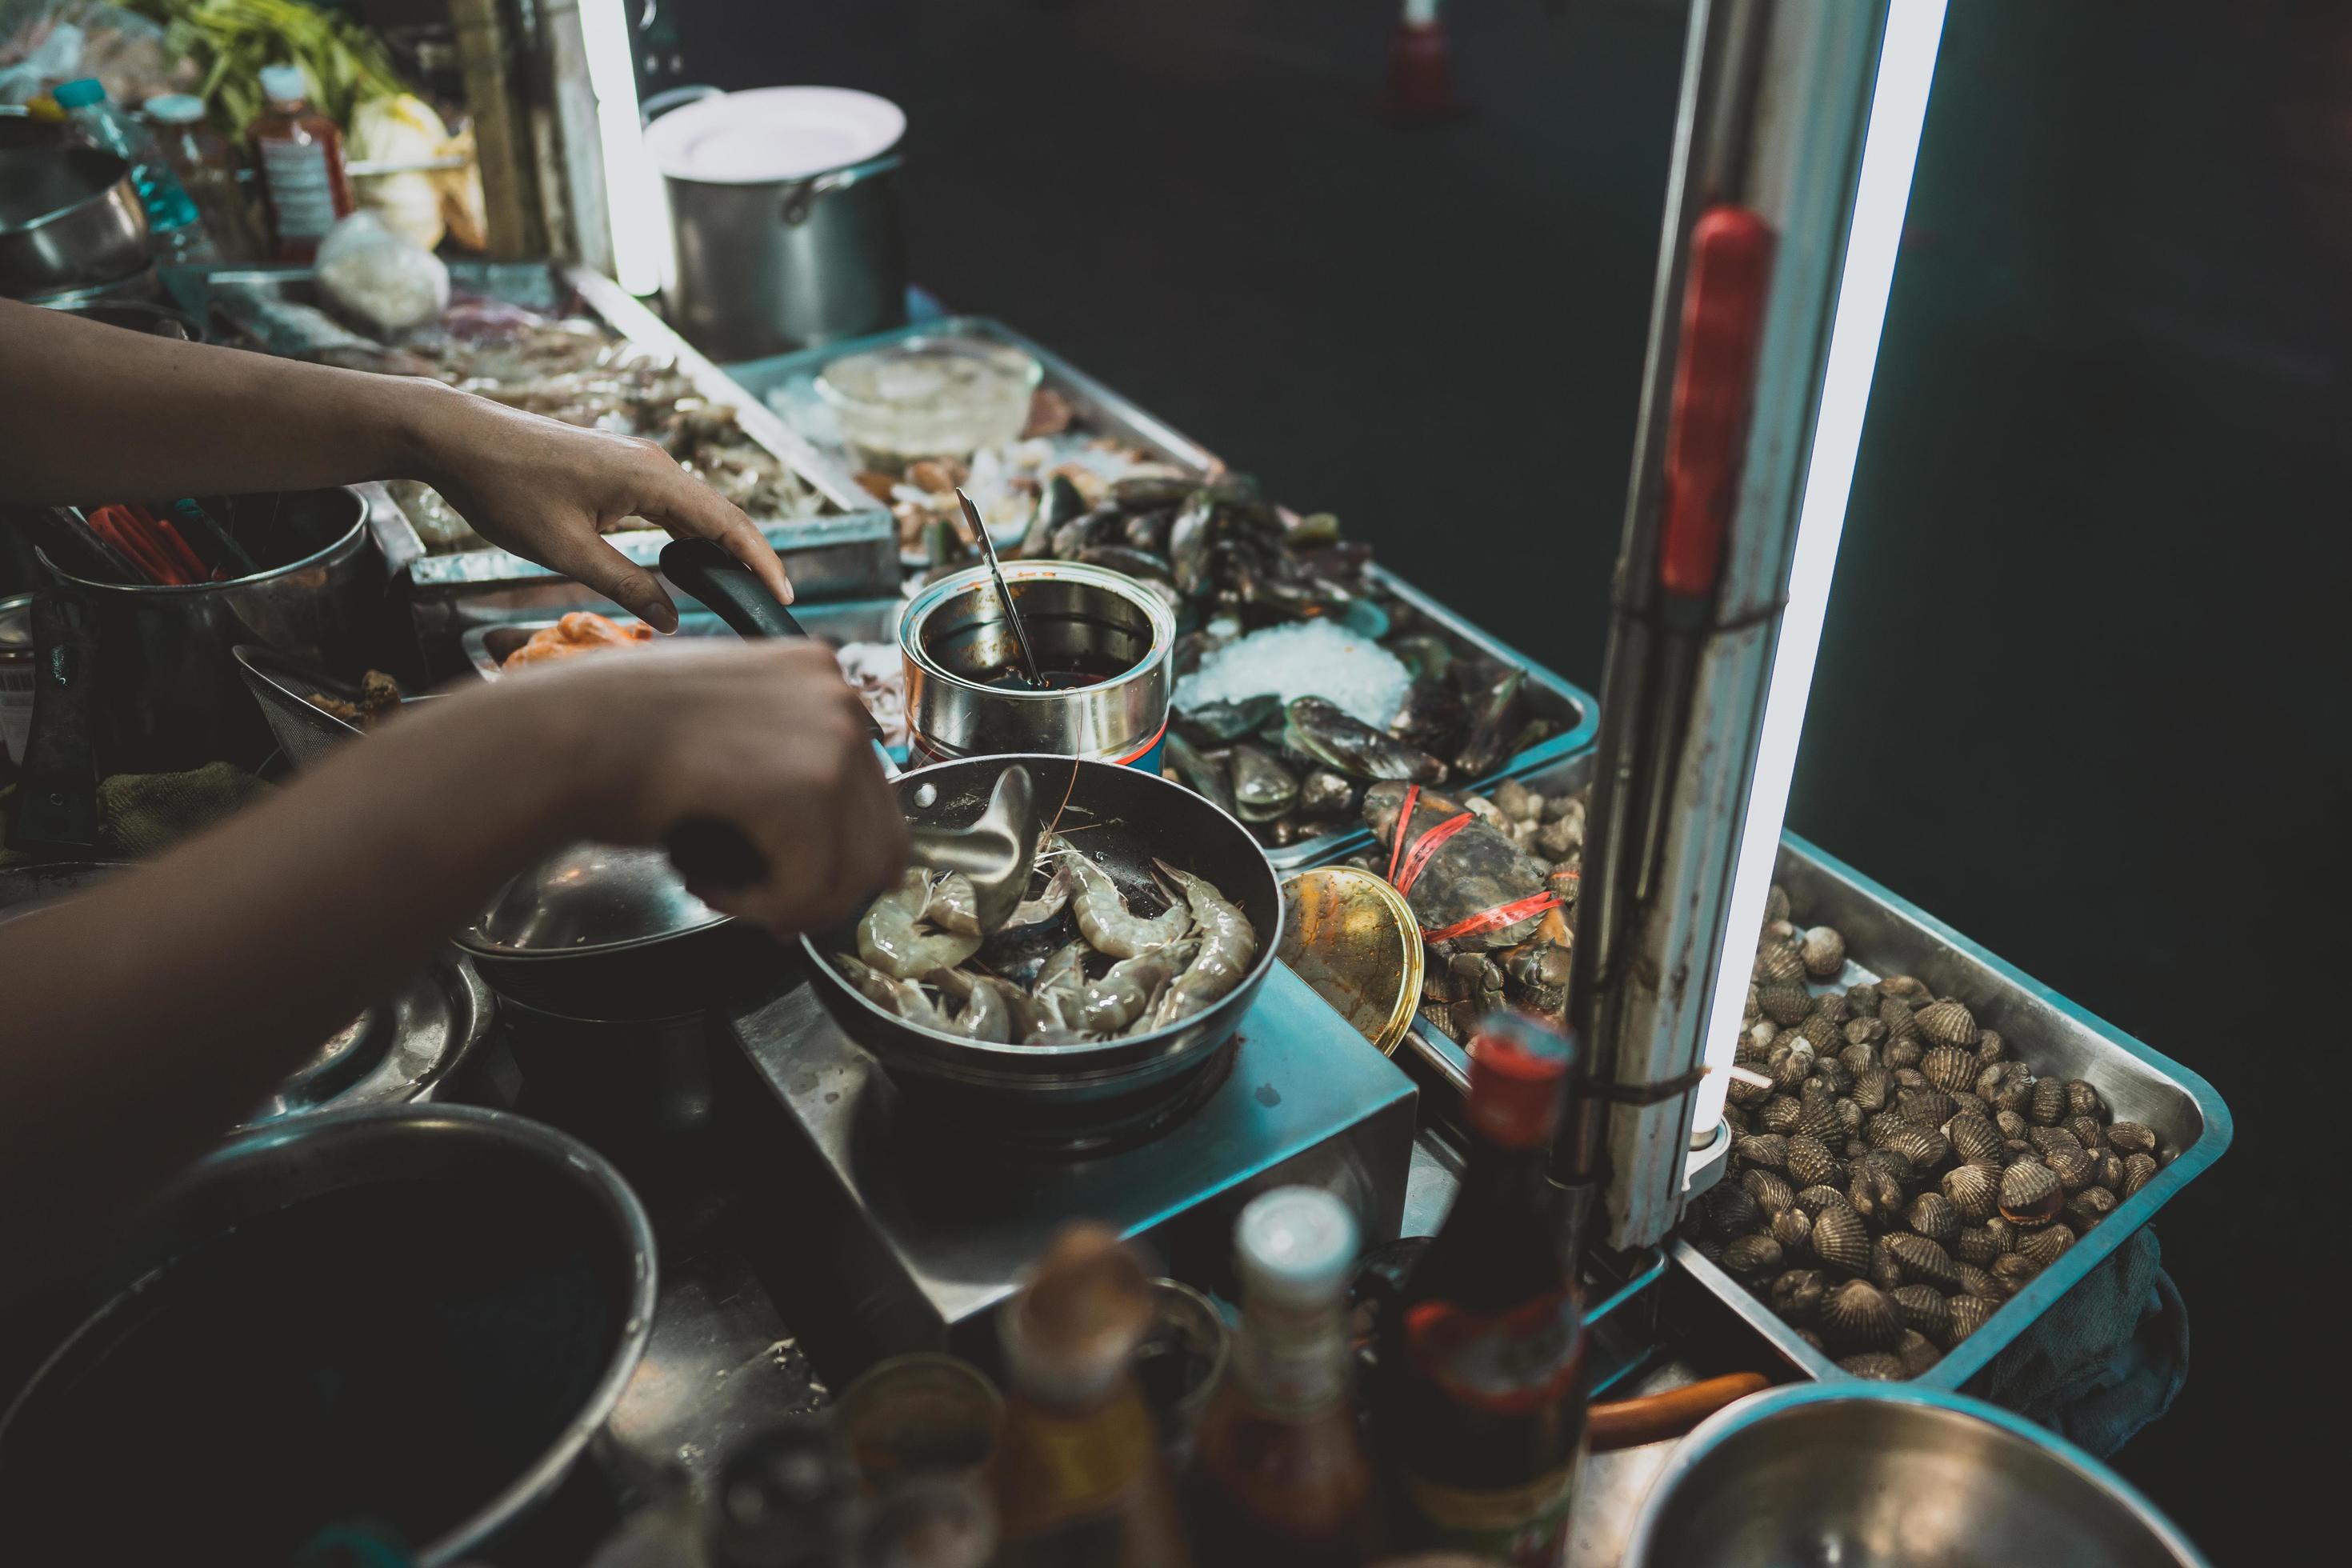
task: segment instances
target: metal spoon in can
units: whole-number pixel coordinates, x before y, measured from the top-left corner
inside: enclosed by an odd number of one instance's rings
[[[1025,670],[1025,678],[1033,689],[1045,689],[1045,682],[1005,580],[992,539],[973,501],[958,487],[955,491],[1003,603]]]

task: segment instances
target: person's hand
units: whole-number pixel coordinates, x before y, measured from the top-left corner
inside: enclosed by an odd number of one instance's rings
[[[626,517],[641,517],[679,537],[711,537],[752,570],[782,604],[792,603],[793,590],[780,559],[745,513],[687,472],[657,444],[510,409],[478,396],[431,386],[418,420],[417,459],[421,473],[483,538],[600,592],[660,631],[676,629],[677,610],[654,573],[631,562],[602,538],[601,531]]]
[[[824,929],[851,917],[903,869],[908,847],[904,819],[872,749],[869,721],[824,645],[802,639],[753,642],[693,638],[641,650],[593,654],[519,673],[499,684],[500,700],[535,709],[515,727],[609,737],[589,753],[600,760],[579,783],[582,834],[606,842],[652,846],[688,819],[712,818],[741,831],[766,863],[765,879],[740,889],[689,885],[710,906],[787,934]]]

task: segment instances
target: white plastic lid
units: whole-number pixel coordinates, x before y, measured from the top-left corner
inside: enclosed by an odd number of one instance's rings
[[[205,118],[206,110],[203,99],[191,94],[166,94],[150,98],[143,105],[143,113],[150,119],[163,123],[178,124],[194,123]]]
[[[282,102],[299,100],[307,97],[307,82],[300,67],[289,64],[264,67],[258,73],[260,83],[265,93],[271,100]]]
[[[1278,1188],[1252,1201],[1241,1213],[1235,1227],[1237,1267],[1245,1290],[1293,1306],[1317,1306],[1339,1296],[1358,1250],[1358,1227],[1351,1211],[1340,1199],[1318,1188],[1298,1185]]]
[[[673,178],[713,184],[758,184],[802,179],[876,158],[897,145],[906,128],[905,111],[887,99],[859,90],[821,87],[778,87],[724,94],[694,102],[656,119],[646,132],[646,143],[659,171]]]

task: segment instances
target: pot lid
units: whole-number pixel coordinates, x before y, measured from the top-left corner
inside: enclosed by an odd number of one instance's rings
[[[566,847],[511,879],[455,939],[466,951],[493,958],[560,958],[633,947],[713,926],[728,919],[689,893],[665,849],[634,848],[584,842]]]
[[[906,127],[905,111],[888,100],[860,90],[822,87],[777,87],[724,94],[698,101],[660,116],[646,131],[646,143],[657,167],[668,177],[706,183],[751,184],[802,179],[878,157],[898,142]]]

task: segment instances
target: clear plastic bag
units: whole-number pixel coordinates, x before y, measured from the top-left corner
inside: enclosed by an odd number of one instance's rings
[[[319,246],[314,268],[320,292],[334,309],[368,325],[383,336],[395,336],[436,319],[448,303],[451,289],[448,270],[439,258],[391,230],[373,211],[362,210],[340,220]]]
[[[197,80],[196,68],[166,47],[164,28],[152,20],[101,0],[0,0],[0,103],[26,104],[60,82],[83,77],[98,77],[115,102],[135,105],[152,96],[191,89]]]

